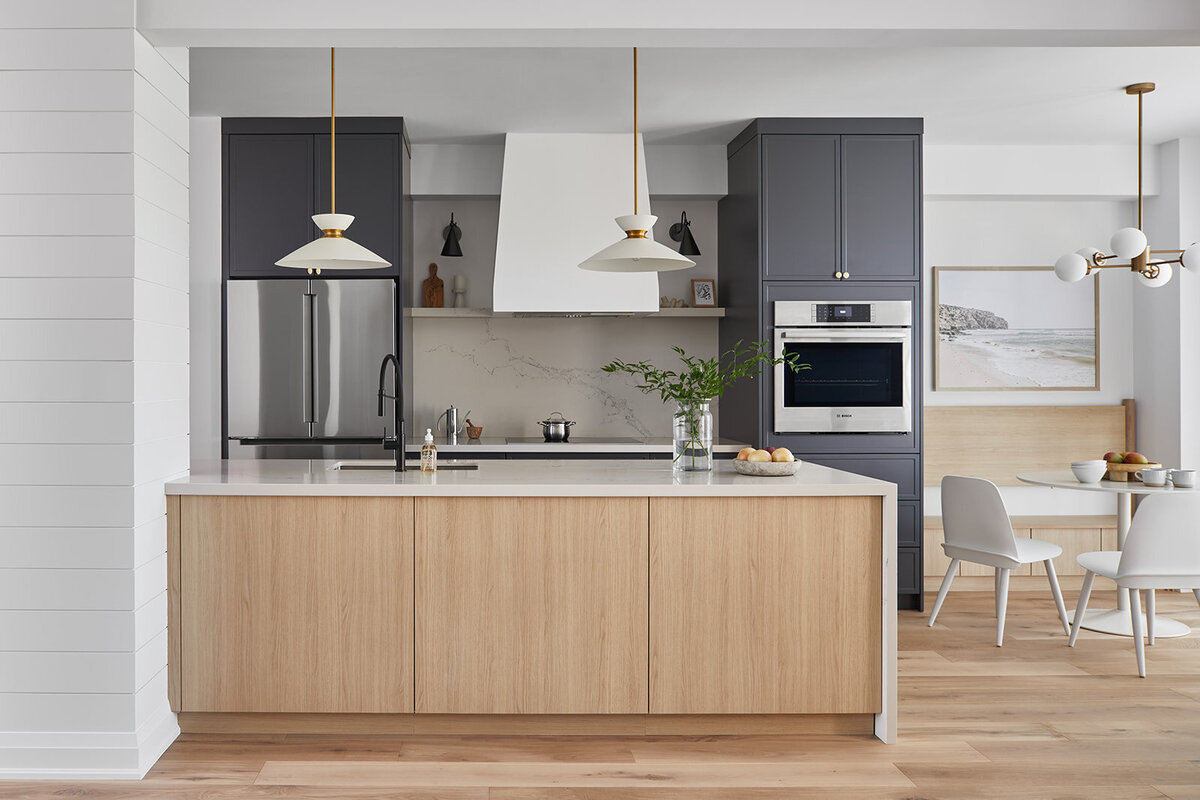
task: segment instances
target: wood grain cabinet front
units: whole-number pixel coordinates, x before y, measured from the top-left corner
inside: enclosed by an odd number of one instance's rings
[[[178,599],[172,613],[179,619],[178,663],[181,688],[178,710],[237,712],[413,712],[412,542],[413,502],[411,498],[188,496],[180,504],[178,539]]]
[[[439,714],[625,714],[647,712],[648,536],[648,498],[418,498],[416,502],[416,712]]]
[[[881,500],[867,497],[724,498],[653,498],[651,502],[650,633],[650,712],[656,714],[877,713],[882,709]]]

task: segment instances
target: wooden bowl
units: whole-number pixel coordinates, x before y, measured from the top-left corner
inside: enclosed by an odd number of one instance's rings
[[[794,475],[801,462],[797,460],[790,462],[761,462],[739,461],[735,460],[733,463],[735,471],[744,475],[768,477],[766,476],[787,476]]]
[[[1109,462],[1105,479],[1117,482],[1130,482],[1128,481],[1140,482],[1133,474],[1140,470],[1150,468],[1161,468],[1162,464],[1155,462],[1144,464],[1129,464],[1113,462]]]

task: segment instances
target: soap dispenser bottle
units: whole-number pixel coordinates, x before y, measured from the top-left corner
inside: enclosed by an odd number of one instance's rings
[[[420,453],[421,472],[437,472],[437,449],[434,443],[432,430],[428,427]]]

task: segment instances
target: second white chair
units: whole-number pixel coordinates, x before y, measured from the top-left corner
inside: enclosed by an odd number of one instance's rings
[[[1044,564],[1059,616],[1066,633],[1070,627],[1052,559],[1062,554],[1062,548],[1052,543],[1015,536],[1001,496],[996,485],[985,479],[957,476],[945,476],[941,483],[941,497],[944,537],[943,549],[951,561],[938,593],[928,625],[933,626],[961,561],[980,564],[995,568],[995,600],[997,623],[996,646],[1002,646],[1005,622],[1010,571],[1021,565],[1040,562]]]
[[[1136,659],[1139,675],[1146,678],[1143,636],[1143,616],[1140,609],[1139,592],[1146,598],[1145,631],[1150,645],[1154,645],[1154,589],[1191,589],[1200,602],[1200,535],[1197,530],[1200,519],[1200,493],[1148,496],[1139,504],[1122,551],[1099,551],[1080,554],[1076,561],[1087,570],[1070,634],[1069,646],[1075,645],[1096,575],[1114,579],[1119,591],[1128,591]]]

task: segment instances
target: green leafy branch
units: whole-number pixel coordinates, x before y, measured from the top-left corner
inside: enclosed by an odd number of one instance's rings
[[[664,402],[673,401],[685,406],[704,402],[721,396],[725,390],[743,378],[753,379],[769,366],[784,364],[793,371],[809,370],[811,365],[800,363],[795,353],[774,358],[766,340],[744,345],[740,339],[732,348],[711,358],[691,356],[678,346],[670,348],[679,355],[682,366],[679,370],[663,370],[646,361],[628,362],[618,359],[604,366],[603,371],[610,373],[623,373],[641,379],[635,387],[648,394],[657,392]]]

